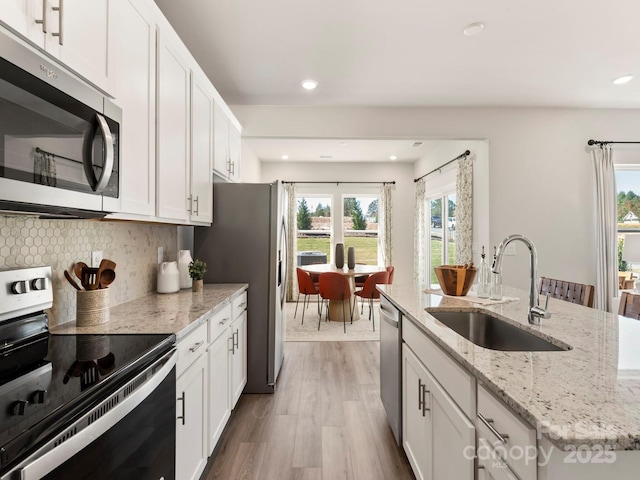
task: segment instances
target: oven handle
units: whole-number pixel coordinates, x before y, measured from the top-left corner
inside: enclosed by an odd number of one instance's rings
[[[21,480],[35,480],[41,478],[68,460],[119,422],[139,405],[164,381],[176,364],[177,352],[173,350],[145,369],[145,372],[165,362],[159,370],[143,385],[137,389],[100,418],[59,445],[43,454],[40,453],[48,448],[51,443],[55,442],[55,438],[32,456],[36,458],[19,470]],[[108,399],[102,402],[81,418],[74,423],[74,425],[79,423],[111,401],[113,395],[109,395]],[[130,385],[136,381],[136,377],[126,384]]]
[[[96,124],[100,131],[103,137],[103,146],[104,164],[100,177],[96,178],[93,168],[94,163],[93,146],[95,139],[95,133],[89,137],[85,143],[84,161],[84,168],[87,179],[92,189],[97,193],[102,193],[106,188],[113,172],[114,162],[114,156],[113,137],[106,120],[102,115],[95,113]],[[97,132],[96,128],[92,131]]]

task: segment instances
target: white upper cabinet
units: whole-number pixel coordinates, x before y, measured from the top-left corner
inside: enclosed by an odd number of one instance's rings
[[[213,192],[212,173],[213,151],[213,137],[214,101],[211,83],[206,79],[193,72],[192,76],[191,101],[191,171],[190,194],[190,221],[195,222],[202,222],[211,223],[213,214]]]
[[[216,102],[215,108],[214,127],[214,140],[215,144],[214,153],[214,169],[218,175],[228,180],[236,182],[240,182],[241,139],[241,131],[239,126],[235,122],[231,120],[225,110],[224,106]]]
[[[106,92],[110,92],[108,54],[108,44],[111,9],[112,0],[10,0],[3,2],[0,17],[3,23],[28,40],[101,89]],[[115,19],[115,28],[119,19]]]
[[[190,69],[184,57],[179,44],[163,32],[158,31],[157,81],[157,217],[186,222],[189,217],[187,206],[189,202],[187,191],[188,187],[187,174],[189,155],[190,125]]]
[[[116,101],[123,110],[123,133],[121,141],[121,189],[122,213],[150,216],[155,216],[156,161],[155,152],[155,144],[156,40],[156,27],[145,2],[140,0],[122,0],[113,3],[113,16],[118,19],[118,34],[110,37],[109,59],[113,78],[112,86]]]

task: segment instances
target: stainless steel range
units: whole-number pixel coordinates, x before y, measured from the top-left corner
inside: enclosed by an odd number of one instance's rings
[[[175,352],[173,335],[49,335],[46,310],[52,306],[51,267],[0,271],[0,479],[136,479],[175,479]]]

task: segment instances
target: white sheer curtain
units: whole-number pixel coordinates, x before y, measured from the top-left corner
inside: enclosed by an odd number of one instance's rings
[[[617,275],[617,213],[616,196],[615,173],[611,147],[603,146],[591,152],[595,170],[596,192],[596,267],[595,308],[611,312],[612,306],[612,298],[617,295],[618,282]]]
[[[473,210],[473,160],[468,156],[458,159],[456,178],[456,207],[455,211],[456,225],[455,235],[456,255],[456,263],[461,264],[470,263],[472,259]]]
[[[378,231],[381,253],[382,261],[385,267],[392,265],[392,239],[391,235],[392,207],[391,197],[392,189],[392,184],[384,184],[382,187],[378,214],[379,218]]]
[[[289,283],[286,286],[286,301],[294,301],[294,292],[297,292],[297,287],[296,264],[297,253],[296,249],[297,245],[297,205],[295,184],[291,183],[284,184],[287,201],[287,232],[289,247],[287,254],[287,263]]]
[[[427,282],[426,261],[426,227],[425,218],[426,212],[425,179],[423,178],[416,182],[416,195],[414,215],[414,280],[414,284],[419,286],[423,285]]]

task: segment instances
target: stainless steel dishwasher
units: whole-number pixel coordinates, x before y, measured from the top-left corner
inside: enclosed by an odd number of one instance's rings
[[[401,381],[402,377],[401,370],[401,350],[402,346],[401,323],[401,312],[382,294],[380,298],[380,350],[380,393],[382,402],[386,411],[387,417],[397,443],[401,446],[402,438],[402,420]]]

